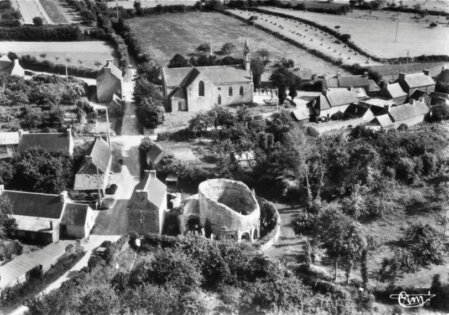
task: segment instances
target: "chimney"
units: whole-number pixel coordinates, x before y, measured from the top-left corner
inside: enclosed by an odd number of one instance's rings
[[[442,67],[442,71],[445,71],[447,68],[447,66],[445,65],[443,66]]]
[[[113,60],[112,59],[108,59],[107,58],[105,67],[111,67],[113,64]]]
[[[389,84],[388,81],[382,81],[381,84],[382,88],[386,88],[384,89],[388,88]]]
[[[330,89],[326,89],[322,91],[324,92],[322,94],[325,96],[327,96],[330,91],[328,90]]]
[[[49,223],[50,227],[50,230],[53,230],[53,223],[50,219]]]
[[[20,129],[18,130],[19,142],[22,137],[23,133],[23,129]]]
[[[0,184],[0,197],[3,193],[4,189],[4,184]]]
[[[405,75],[407,74],[403,73],[399,73],[399,79],[401,80],[405,80]]]
[[[422,71],[424,72],[423,73],[427,76],[431,75],[430,74],[430,70],[426,69]]]
[[[367,71],[366,70],[363,74],[363,77],[368,78],[369,75]]]
[[[148,178],[156,178],[156,170],[145,170],[145,175],[148,175]]]
[[[69,138],[71,135],[71,130],[72,132],[71,127],[70,127],[66,129],[66,134]]]
[[[20,66],[19,61],[19,59],[15,59],[13,60],[14,62],[15,67],[16,66]]]
[[[420,97],[419,100],[419,102],[424,103],[425,103],[425,98],[424,97]]]
[[[67,191],[62,191],[60,194],[60,202],[65,203],[67,201],[68,197],[68,195]]]
[[[416,101],[415,99],[411,99],[410,102],[411,105],[415,105]]]

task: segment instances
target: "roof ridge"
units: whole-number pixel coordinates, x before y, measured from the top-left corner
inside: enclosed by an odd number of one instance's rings
[[[20,193],[31,194],[38,195],[51,196],[55,197],[59,197],[59,195],[57,194],[50,194],[44,193],[32,192],[16,190],[12,190],[6,189],[2,192],[7,192]]]

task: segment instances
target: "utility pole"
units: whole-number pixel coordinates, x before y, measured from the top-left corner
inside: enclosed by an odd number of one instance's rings
[[[212,57],[213,51],[212,36],[211,37],[210,35],[210,54]]]
[[[116,14],[117,22],[119,20],[119,16],[118,5],[118,0],[116,0]]]
[[[105,107],[106,111],[107,127],[107,133],[108,141],[109,149],[111,150],[110,132],[110,127],[109,120],[108,109],[109,108]]]
[[[68,82],[68,68],[67,64],[68,60],[66,59],[68,59],[66,53],[65,55],[65,65],[66,79]]]
[[[397,42],[397,39],[399,27],[399,18],[397,18],[397,24],[395,36],[395,42]]]

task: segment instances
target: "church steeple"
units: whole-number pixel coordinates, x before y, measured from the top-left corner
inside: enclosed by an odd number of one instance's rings
[[[248,42],[248,40],[245,40],[245,42],[243,52],[243,62],[244,68],[246,71],[250,71],[250,50]]]

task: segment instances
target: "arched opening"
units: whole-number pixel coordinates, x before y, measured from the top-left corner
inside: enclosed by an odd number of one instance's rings
[[[195,234],[195,232],[201,233],[201,227],[199,218],[195,216],[191,217],[187,220],[186,229],[187,227],[187,232],[192,232],[190,233]]]
[[[251,242],[250,234],[247,232],[246,232],[242,234],[241,239],[242,241]]]
[[[204,96],[205,94],[205,86],[203,81],[200,81],[199,84],[199,96]]]
[[[232,87],[229,87],[229,96],[233,96],[233,91]]]
[[[217,101],[217,102],[220,106],[222,102],[221,95],[219,95]]]
[[[244,94],[244,90],[243,86],[241,86],[239,92],[240,96],[243,96]]]

